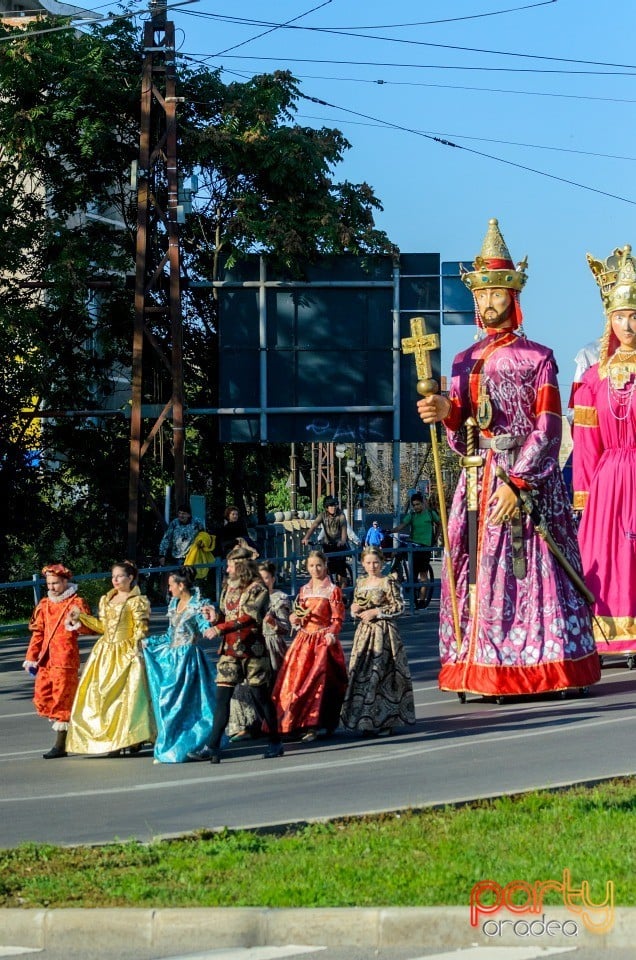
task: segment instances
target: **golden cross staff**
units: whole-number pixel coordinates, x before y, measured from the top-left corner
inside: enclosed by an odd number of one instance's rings
[[[423,397],[439,393],[439,385],[432,377],[430,351],[439,347],[439,335],[426,333],[424,318],[417,317],[410,320],[411,336],[402,340],[402,351],[404,355],[414,354],[418,379],[416,390]],[[436,424],[430,424],[430,433],[436,483],[438,492],[439,509],[447,568],[448,581],[456,639],[458,650],[461,646],[462,642],[456,587],[448,533],[448,522],[436,426]]]

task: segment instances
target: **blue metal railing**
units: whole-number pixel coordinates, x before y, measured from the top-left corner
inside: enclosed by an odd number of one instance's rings
[[[307,580],[306,564],[307,552],[293,553],[284,558],[278,556],[259,558],[259,562],[273,562],[280,568],[278,582],[290,595],[295,596],[301,584]],[[408,578],[401,585],[411,612],[415,609],[416,592],[421,588],[422,582],[415,579],[413,555],[425,549],[416,544],[407,541],[393,549],[383,551],[388,565],[396,554],[407,554]],[[0,591],[27,589],[32,590],[34,605],[38,603],[44,592],[45,578],[39,573],[34,573],[31,578],[19,581],[0,582]],[[342,589],[345,599],[350,601],[361,566],[360,555],[362,548],[347,549],[329,554],[332,558],[342,556],[348,559],[353,584]],[[218,559],[211,564],[196,565],[196,569],[205,569],[214,572],[215,597],[219,599],[222,582],[226,567],[225,561]],[[143,567],[138,570],[141,580],[153,575],[167,574],[179,568],[179,564]],[[74,575],[74,582],[80,583],[97,580],[110,580],[110,571]],[[0,636],[16,632],[23,633],[26,629],[27,620],[14,623],[0,625]],[[442,552],[440,548],[425,548],[437,560]],[[437,592],[437,580],[432,587]]]

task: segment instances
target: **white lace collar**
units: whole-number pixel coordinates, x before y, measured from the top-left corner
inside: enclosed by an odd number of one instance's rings
[[[50,591],[47,594],[49,601],[53,603],[60,603],[70,598],[76,594],[78,588],[76,584],[72,583],[61,595],[51,595]]]

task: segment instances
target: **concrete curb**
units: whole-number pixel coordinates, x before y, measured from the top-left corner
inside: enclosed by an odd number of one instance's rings
[[[470,927],[468,907],[394,908],[322,908],[275,909],[253,908],[113,909],[0,909],[0,945],[62,950],[94,947],[96,941],[103,937],[110,953],[139,949],[181,952],[236,947],[274,946],[286,944],[359,947],[371,949],[425,947],[465,948],[476,945],[588,946],[598,949],[632,947],[636,941],[636,908],[617,908],[614,912],[614,924],[607,933],[599,935],[587,929],[578,914],[564,907],[546,907],[542,914],[513,915],[500,911],[488,920],[489,927]]]

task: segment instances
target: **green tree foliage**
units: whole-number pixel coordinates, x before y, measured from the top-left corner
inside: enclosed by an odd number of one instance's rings
[[[0,495],[4,506],[0,538],[0,578],[17,578],[62,551],[83,570],[98,567],[121,553],[126,527],[129,425],[125,417],[49,417],[33,422],[22,411],[31,406],[45,413],[125,405],[125,393],[116,393],[129,378],[133,301],[126,278],[135,268],[136,194],[130,188],[130,167],[138,152],[142,56],[140,35],[128,19],[83,33],[61,32],[37,35],[0,29],[0,212],[3,224],[0,370]],[[219,72],[179,64],[179,162],[184,178],[196,173],[200,182],[194,210],[181,232],[184,268],[190,280],[217,278],[221,262],[260,252],[288,270],[298,272],[303,261],[319,253],[388,251],[391,247],[372,219],[380,204],[367,184],[338,183],[332,176],[349,145],[339,130],[304,128],[293,121],[300,94],[296,80],[286,71],[256,77],[244,83],[223,84]],[[193,418],[187,425],[188,474],[193,490],[207,490],[219,517],[227,499],[264,510],[269,474],[279,472],[289,453],[281,448],[219,448],[213,419]],[[216,404],[216,303],[212,295],[191,289],[184,298],[184,363],[186,398],[190,406]],[[149,556],[156,547],[161,526],[148,506],[170,478],[170,429],[164,428],[143,460],[144,495],[140,555]],[[170,383],[157,355],[143,388],[147,402],[163,403],[170,397]],[[170,333],[157,322],[153,329],[158,352],[170,353]]]

